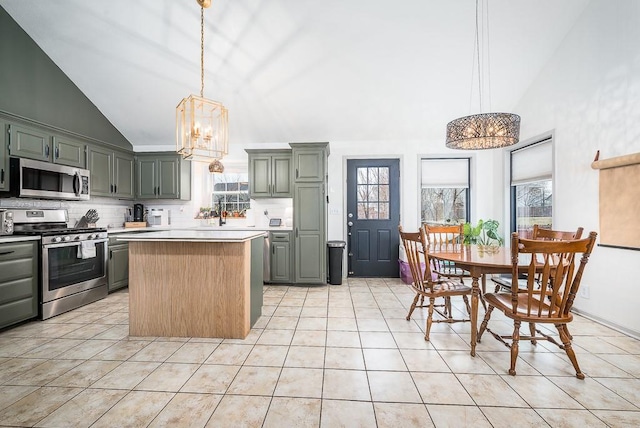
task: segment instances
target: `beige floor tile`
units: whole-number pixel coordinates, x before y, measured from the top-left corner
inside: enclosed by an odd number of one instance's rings
[[[235,427],[260,428],[264,421],[271,399],[270,397],[231,395],[225,395],[220,402],[206,426],[209,427]]]
[[[363,349],[366,368],[368,370],[400,371],[408,371],[407,367],[403,359],[402,355],[398,349]]]
[[[109,325],[101,324],[89,324],[85,325],[81,328],[76,329],[70,332],[63,336],[63,338],[70,339],[90,339],[97,335],[103,333],[111,327]],[[128,321],[128,316],[126,318]]]
[[[548,379],[586,408],[604,410],[629,410],[640,411],[640,402],[636,401],[634,405],[619,395],[595,380],[588,378],[581,380],[574,377],[549,377]]]
[[[304,331],[300,331],[295,331],[294,336],[292,340],[291,345],[298,346],[326,346],[327,331],[316,331],[308,330]]]
[[[162,411],[160,412],[149,426],[149,428],[162,428],[166,427],[179,428],[199,428],[204,427],[223,397],[222,395],[204,394],[177,393]]]
[[[328,317],[351,318],[355,318],[355,312],[352,306],[351,307],[351,302],[343,302],[344,306],[329,304],[328,311]]]
[[[593,410],[592,413],[603,421],[606,421],[607,426],[615,428],[621,428],[636,427],[640,426],[640,412],[620,411]]]
[[[242,344],[246,345],[255,344],[264,331],[263,329],[252,328],[248,335],[243,339],[224,339],[221,343],[230,344]]]
[[[0,366],[0,384],[9,384],[10,379],[23,374],[48,361],[44,359],[34,359],[14,358],[7,361]]]
[[[282,367],[286,358],[289,347],[287,346],[263,345],[256,345],[249,355],[244,364],[246,366],[263,366]]]
[[[101,339],[112,340],[119,340],[127,338],[129,334],[129,325],[115,325],[110,328],[102,333],[99,334],[93,337],[93,339],[98,339],[103,340]]]
[[[361,348],[347,348],[327,347],[325,357],[325,368],[332,369],[341,369],[364,370],[365,368],[363,352]]]
[[[55,339],[57,340],[52,340],[30,351],[23,354],[22,357],[27,358],[55,358],[59,355],[78,345],[82,344],[85,341],[82,339]]]
[[[40,387],[34,386],[0,386],[0,411],[24,397],[30,394]]]
[[[304,304],[305,298],[303,297],[300,298],[296,297],[292,297],[284,296],[280,303],[280,307],[287,306],[297,307],[301,308]]]
[[[398,348],[403,349],[435,349],[432,343],[424,339],[424,333],[408,332],[393,332],[392,334]]]
[[[323,376],[323,369],[299,368],[289,368],[285,367],[282,370],[275,389],[274,396],[296,397],[309,398],[322,398]]]
[[[517,421],[517,427],[524,427],[537,428],[545,425],[545,422],[535,410],[531,409],[526,409],[502,407],[482,407],[481,409],[494,428],[512,428],[514,425],[514,421]]]
[[[301,317],[297,325],[296,330],[327,330],[327,317]]]
[[[308,308],[312,307],[317,308],[327,308],[328,306],[328,296],[316,296],[311,293],[307,297],[304,304],[303,308]]]
[[[20,385],[43,386],[57,378],[83,362],[82,360],[47,360],[41,364],[35,366],[31,369],[11,378],[12,379],[7,382],[12,385]]]
[[[577,410],[555,409],[536,409],[536,412],[552,427],[606,427],[607,425],[601,420],[588,410]]]
[[[101,352],[93,356],[92,359],[105,360],[111,360],[126,361],[150,343],[146,341],[132,340],[123,340],[115,343],[115,344]]]
[[[376,402],[393,402],[418,403],[422,402],[420,395],[414,384],[413,380],[408,372],[366,371],[368,378],[371,392],[372,400]]]
[[[122,390],[94,389],[86,389],[67,402],[37,424],[36,426],[49,427],[60,427],[77,428],[88,427],[104,414],[128,393],[128,391]]]
[[[628,353],[638,355],[640,354],[640,340],[635,339],[631,337],[622,335],[610,337],[609,336],[599,337],[604,341],[609,343],[620,349],[624,350]]]
[[[388,326],[390,331],[395,332],[400,332],[411,333],[409,332],[417,333],[421,333],[422,331],[420,327],[415,320],[410,320],[408,321],[404,318],[386,318],[386,322]]]
[[[386,332],[360,331],[360,338],[363,348],[392,348],[396,349],[397,345],[391,332]]]
[[[547,378],[535,376],[517,376],[503,375],[502,377],[532,408],[552,408],[579,409],[583,408],[575,399],[563,391]],[[567,376],[566,380],[571,379]]]
[[[443,373],[411,372],[411,375],[425,404],[467,405],[475,405],[472,399],[454,374]],[[437,427],[439,422],[434,420]]]
[[[492,426],[479,408],[475,406],[443,405],[427,404],[427,409],[436,427],[450,427],[452,428],[465,426],[477,428],[491,428]]]
[[[161,363],[151,362],[130,362],[128,361],[123,363],[97,381],[91,386],[94,388],[117,389],[132,389],[158,367]]]
[[[636,404],[636,407],[640,402],[640,379],[627,379],[605,378],[597,378],[595,380],[630,402]]]
[[[259,345],[290,345],[292,341],[294,334],[294,330],[285,330],[287,329],[280,330],[273,329],[269,330],[264,330],[259,338],[256,343]]]
[[[632,355],[607,354],[603,355],[600,355],[601,358],[633,376],[633,377],[640,378],[640,355]]]
[[[463,351],[470,351],[470,337],[463,338],[456,334],[435,332],[432,327],[429,340],[436,349],[440,350]],[[448,329],[450,329],[449,326],[444,326]]]
[[[486,362],[493,370],[495,372],[499,374],[507,374],[510,364],[510,354],[509,350],[503,347],[504,350],[496,352],[487,352],[481,351],[476,353],[476,358],[480,358]],[[524,360],[518,356],[518,360],[516,364],[516,370],[518,375],[539,375],[541,374]]]
[[[583,373],[589,377],[611,377],[628,378],[630,374],[620,369],[607,361],[603,360],[600,355],[586,353],[582,353],[579,358],[578,363]]]
[[[477,357],[471,357],[469,351],[452,351],[447,350],[439,352],[442,358],[454,373],[492,374],[495,374],[494,370],[481,358]]]
[[[271,402],[266,418],[262,427],[267,428],[295,427],[298,428],[315,428],[319,427],[320,421],[321,403],[321,399],[294,398],[284,397],[274,397]]]
[[[328,313],[328,310],[326,302],[323,306],[308,306],[304,306],[300,315],[301,318],[311,317],[315,317],[326,318]]]
[[[235,377],[241,366],[237,365],[202,365],[185,384],[181,389],[180,392],[215,394],[224,394]]]
[[[328,318],[327,323],[327,330],[346,331],[357,331],[357,324],[355,318],[346,318],[348,317],[341,318],[331,317],[333,318]]]
[[[114,345],[118,341],[112,340],[87,340],[80,344],[59,355],[57,358],[64,359],[89,359],[101,352]]]
[[[404,349],[399,349],[407,366],[410,371],[441,372],[449,373],[452,371],[436,350],[426,350]]]
[[[131,391],[94,423],[91,428],[134,427],[145,427],[154,419],[173,397],[174,393],[160,392],[136,391]]]
[[[228,394],[249,395],[261,395],[272,396],[282,368],[270,367],[251,367],[243,366],[239,371],[235,378],[229,387]]]
[[[349,347],[360,348],[360,336],[358,332],[346,331],[326,331],[326,346],[331,347]]]
[[[560,354],[548,352],[520,352],[519,357],[530,365],[536,370],[546,376],[575,376],[576,373],[571,363],[566,354]],[[499,374],[506,373],[509,367],[509,360],[507,360],[507,364],[504,372],[498,372]],[[577,354],[578,363],[581,356]],[[516,364],[516,372],[518,372],[518,368]],[[606,355],[600,355],[603,357]]]
[[[396,428],[400,427],[407,428],[413,427],[418,428],[423,428],[434,427],[426,407],[422,404],[404,403],[385,403],[373,402],[376,418],[378,428]]]
[[[328,399],[351,400],[363,400],[367,401],[371,400],[370,392],[367,375],[365,371],[353,370],[347,370],[325,369],[324,375],[323,398]]]
[[[43,345],[52,340],[49,338],[34,338],[8,337],[14,330],[10,330],[5,332],[3,337],[0,338],[0,357],[5,357],[9,358],[22,356],[26,353]]]
[[[177,363],[184,363],[201,364],[205,362],[218,346],[218,343],[209,343],[189,342],[184,344],[166,360],[166,362]]]
[[[508,405],[509,407],[524,408],[529,407],[527,403],[499,376],[491,375],[465,374],[457,374],[456,376],[460,382],[473,399],[478,406],[503,406]]]
[[[175,363],[165,363],[162,364],[135,387],[135,390],[174,392],[178,392],[196,371],[201,366],[197,364]]]
[[[273,315],[275,317],[299,317],[302,311],[302,307],[296,306],[279,306],[275,311]]]
[[[288,317],[280,316],[273,316],[270,320],[265,329],[266,330],[274,329],[279,330],[284,329],[295,330],[297,324],[299,319],[298,317],[294,317],[286,316]]]
[[[242,365],[253,348],[253,345],[228,344],[222,343],[217,347],[205,362],[205,364],[230,365]]]
[[[325,352],[325,347],[295,346],[290,346],[288,352],[284,365],[286,367],[317,368],[324,368]]]
[[[378,320],[369,326],[372,327],[376,325],[382,327],[381,323],[379,322],[384,320],[382,313],[375,305],[376,305],[374,300],[371,300],[372,304],[371,306],[367,305],[366,307],[359,303],[354,300],[354,309],[356,317],[358,321],[364,321],[365,319]]]
[[[357,318],[357,322],[358,328],[360,332],[389,332],[389,328],[386,321],[382,318],[378,319],[362,318]]]
[[[86,388],[110,372],[122,363],[119,361],[111,361],[89,360],[78,365],[46,385],[48,386],[75,387],[82,387]]]
[[[38,389],[22,398],[10,405],[0,412],[0,426],[33,426],[42,419],[50,414],[59,407],[82,391],[81,388],[44,387]]]
[[[367,402],[332,400],[322,400],[321,423],[320,427],[327,428],[341,427],[358,428],[372,427],[376,425],[375,415],[372,402]]]
[[[176,342],[160,342],[159,341],[150,343],[129,359],[129,361],[163,362],[167,360],[171,355],[181,347],[184,343]]]

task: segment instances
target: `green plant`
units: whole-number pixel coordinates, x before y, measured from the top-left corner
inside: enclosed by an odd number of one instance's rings
[[[468,222],[464,224],[463,229],[464,238],[463,239],[463,243],[467,244],[490,245],[496,245],[500,246],[503,245],[504,241],[502,237],[498,235],[499,222],[491,219],[484,221],[481,218],[475,226]]]

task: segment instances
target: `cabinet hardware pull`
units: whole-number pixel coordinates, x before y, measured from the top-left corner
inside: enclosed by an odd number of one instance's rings
[[[56,147],[55,152],[55,159],[58,159],[59,157],[59,147]]]
[[[4,183],[3,182],[5,181],[4,177],[5,173],[4,169],[1,169],[0,172],[0,182]]]
[[[117,185],[118,184],[114,185],[114,193],[117,193]]]
[[[0,256],[5,255],[11,254],[15,252],[16,251],[12,250],[10,251],[0,252]]]
[[[299,176],[299,172],[297,167],[296,169],[296,178],[300,177]]]
[[[272,254],[275,254],[275,246],[272,246]]]
[[[112,259],[112,256],[113,252],[111,251],[110,250],[109,259]]]
[[[45,156],[48,160],[49,157],[49,154],[50,150],[48,145],[46,146],[45,147]]]
[[[296,228],[295,231],[296,239],[298,236],[298,228]]]
[[[110,193],[113,193],[114,192],[113,188],[113,184],[111,184],[110,187]]]

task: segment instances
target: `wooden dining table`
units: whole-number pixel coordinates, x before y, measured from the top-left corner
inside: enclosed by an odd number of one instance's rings
[[[456,267],[466,270],[470,273],[472,280],[471,312],[470,316],[471,322],[471,355],[475,356],[478,328],[478,308],[480,292],[480,279],[484,280],[486,274],[499,273],[512,273],[511,249],[508,247],[482,247],[477,245],[461,244],[450,244],[448,245],[428,246],[426,251],[429,258],[431,258],[455,263]],[[528,261],[522,260],[518,263],[524,269]]]

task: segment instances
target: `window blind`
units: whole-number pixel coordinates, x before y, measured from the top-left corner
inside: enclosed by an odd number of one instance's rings
[[[552,155],[552,140],[548,139],[511,152],[511,185],[514,186],[538,181],[552,179],[553,160]]]
[[[421,159],[421,186],[431,188],[469,188],[469,170],[470,158],[448,158],[446,159]]]

